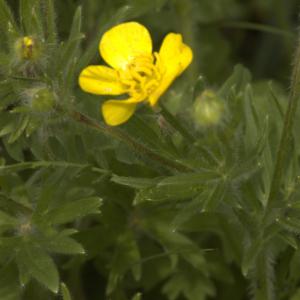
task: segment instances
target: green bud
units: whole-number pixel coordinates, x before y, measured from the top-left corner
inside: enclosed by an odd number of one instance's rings
[[[48,112],[52,110],[55,104],[55,97],[52,91],[51,91],[47,88],[40,88],[42,89],[38,89],[32,96],[31,102],[31,107],[33,110],[33,111],[45,113],[46,112]]]
[[[221,120],[224,113],[224,108],[225,110],[224,104],[214,91],[210,90],[205,90],[197,97],[194,103],[193,108],[194,108],[193,113],[194,121],[197,126],[205,127],[217,125]]]
[[[38,41],[34,38],[29,36],[25,36],[25,37],[20,38],[16,41],[15,48],[17,54],[21,61],[22,60],[36,60],[40,55],[40,47]]]

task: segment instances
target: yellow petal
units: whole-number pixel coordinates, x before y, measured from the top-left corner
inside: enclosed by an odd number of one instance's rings
[[[102,113],[105,121],[108,125],[113,126],[119,125],[125,122],[132,116],[135,111],[137,103],[138,102],[131,98],[127,100],[109,100],[103,103],[102,108]]]
[[[122,94],[126,92],[123,86],[119,80],[117,71],[105,66],[89,66],[82,71],[79,77],[79,84],[82,89],[87,92],[95,94],[104,95],[118,95]]]
[[[140,55],[151,54],[152,52],[152,43],[150,35],[148,31],[145,27],[140,24],[136,22],[127,22],[116,26],[106,32],[103,36],[100,42],[99,47],[100,53],[104,60],[111,66],[116,69],[125,69],[127,64],[135,57]]]
[[[182,37],[180,34],[170,33],[165,37],[163,42],[158,55],[158,59],[157,63],[163,73],[163,77],[161,83],[157,89],[149,98],[150,105],[153,106],[156,104],[159,98],[167,89],[170,85],[189,65],[192,61],[193,57],[193,53],[190,47],[182,42]]]

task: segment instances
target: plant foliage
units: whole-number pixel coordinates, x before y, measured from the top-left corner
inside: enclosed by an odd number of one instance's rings
[[[208,299],[229,300],[300,300],[300,197],[299,139],[300,117],[297,102],[300,95],[300,47],[296,53],[293,73],[290,66],[295,38],[297,1],[179,0],[68,0],[0,0],[0,300],[37,300],[41,299],[88,300],[104,299],[119,300],[204,300]],[[109,127],[103,122],[99,109],[105,98],[83,93],[78,86],[78,74],[88,64],[99,64],[98,43],[103,33],[112,26],[128,20],[138,20],[153,32],[154,44],[159,45],[164,35],[170,31],[182,33],[186,42],[193,48],[195,58],[187,72],[177,80],[162,98],[156,111],[144,106],[125,124],[119,127]],[[292,72],[292,84],[287,80]]]

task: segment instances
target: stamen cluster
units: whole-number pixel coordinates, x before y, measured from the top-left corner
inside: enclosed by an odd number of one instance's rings
[[[159,85],[163,75],[161,66],[159,64],[159,58],[158,53],[154,53],[154,55],[143,55],[136,57],[130,62],[125,70],[121,70],[119,73],[121,83],[124,85],[126,90],[130,97],[141,100],[146,99]]]

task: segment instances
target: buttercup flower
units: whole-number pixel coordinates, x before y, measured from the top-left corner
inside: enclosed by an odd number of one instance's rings
[[[158,53],[156,52],[152,53],[152,41],[148,30],[142,25],[136,22],[127,22],[116,26],[107,31],[103,36],[100,42],[99,47],[100,53],[103,58],[112,68],[103,65],[93,66],[89,66],[82,71],[79,77],[79,85],[85,91],[93,94],[104,95],[119,95],[126,94],[130,97],[125,100],[108,100],[102,104],[102,113],[107,124],[113,126],[121,124],[125,122],[131,117],[139,103],[147,101],[151,106],[155,106],[159,98],[166,90],[174,80],[178,76],[185,70],[192,60],[193,54],[191,48],[184,44],[180,34],[170,33],[165,37]]]

